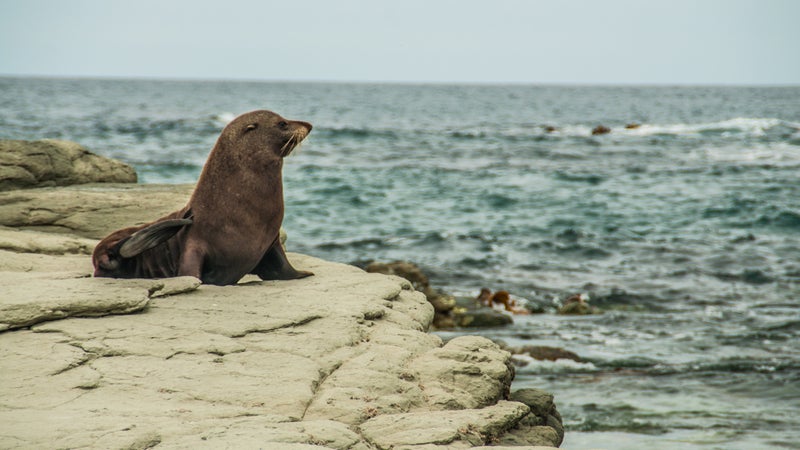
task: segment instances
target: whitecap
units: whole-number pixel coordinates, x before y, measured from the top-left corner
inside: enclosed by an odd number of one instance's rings
[[[228,112],[224,112],[214,116],[214,120],[218,122],[222,125],[226,125],[235,119],[236,115],[234,113]]]
[[[784,126],[797,129],[800,124],[789,122],[775,118],[746,118],[740,117],[721,121],[691,124],[682,123],[672,124],[643,124],[633,128],[618,128],[612,129],[612,133],[618,133],[623,135],[636,136],[667,135],[674,135],[685,136],[698,135],[704,132],[718,131],[722,136],[733,136],[743,134],[757,137],[765,134],[767,130],[780,126]]]
[[[533,359],[526,355],[514,355],[511,357],[519,362],[524,366],[517,370],[525,373],[532,374],[572,373],[589,373],[598,371],[598,368],[593,364],[589,362],[578,362],[568,359],[559,359],[554,361]]]
[[[783,142],[765,144],[761,143],[749,146],[731,145],[712,147],[706,147],[696,156],[706,158],[712,161],[721,162],[737,162],[745,164],[760,164],[793,165],[800,161],[800,147]]]

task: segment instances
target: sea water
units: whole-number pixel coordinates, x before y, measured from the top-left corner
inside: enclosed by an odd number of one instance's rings
[[[422,266],[435,286],[461,296],[476,296],[481,287],[508,290],[519,302],[546,309],[547,313],[515,317],[514,325],[504,328],[440,333],[445,338],[464,333],[481,334],[514,345],[549,345],[577,352],[582,361],[521,361],[513,388],[536,387],[552,392],[568,432],[562,448],[657,449],[798,448],[800,433],[800,87],[650,87],[414,85],[0,78],[0,139],[73,139],[99,154],[121,159],[136,167],[141,183],[193,183],[223,126],[241,112],[265,108],[315,125],[309,139],[285,163],[286,227],[291,250],[341,262],[409,260]],[[574,317],[553,314],[565,296],[582,292],[604,314]],[[611,128],[607,135],[591,135],[597,124]]]

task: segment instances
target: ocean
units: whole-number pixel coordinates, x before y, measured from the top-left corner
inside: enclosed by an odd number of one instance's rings
[[[476,296],[481,287],[508,290],[519,302],[544,308],[546,313],[515,317],[515,323],[505,328],[438,332],[443,337],[477,333],[513,345],[557,346],[578,354],[582,361],[522,361],[513,388],[536,387],[552,392],[567,428],[564,449],[758,449],[800,448],[800,137],[800,87],[720,87],[356,84],[253,82],[0,78],[0,139],[69,139],[97,153],[126,161],[137,169],[141,183],[193,183],[223,126],[240,113],[263,108],[315,125],[309,138],[284,166],[288,249],[338,262],[409,260],[423,267],[434,286],[459,296]],[[560,300],[581,292],[604,314],[575,317],[554,314]],[[609,134],[591,135],[597,125],[609,127]]]

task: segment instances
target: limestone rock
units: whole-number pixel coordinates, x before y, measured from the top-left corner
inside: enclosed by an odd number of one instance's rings
[[[38,274],[27,274],[2,272],[0,276],[0,282],[4,287],[4,294],[0,302],[0,331],[29,326],[43,321],[59,319],[75,315],[103,315],[117,313],[129,313],[143,309],[149,301],[148,290],[154,285],[151,281],[148,286],[137,286],[143,289],[133,289],[128,285],[115,292],[107,292],[103,289],[98,289],[104,280],[94,280],[87,278],[52,279]]]
[[[0,226],[0,250],[5,250],[20,253],[29,253],[55,255],[72,254],[90,254],[97,242],[93,240],[89,239],[70,236],[63,236],[46,233],[10,228]]]
[[[556,429],[552,413],[544,420],[533,412],[548,409],[524,397],[521,402],[506,401],[513,373],[509,354],[486,339],[472,336],[456,338],[443,345],[439,337],[427,333],[435,308],[404,278],[365,272],[354,267],[291,253],[287,255],[296,268],[313,271],[315,276],[299,280],[266,282],[250,275],[235,286],[210,286],[188,277],[154,280],[93,279],[89,253],[94,240],[114,229],[159,217],[184,205],[192,186],[160,186],[83,185],[0,193],[0,253],[0,349],[0,448],[191,448],[338,449],[365,450],[379,448],[409,449],[464,448],[499,443],[503,437],[528,444]],[[419,432],[417,437],[391,424],[399,419]]]
[[[416,290],[424,293],[430,286],[428,277],[422,271],[419,267],[412,263],[405,261],[397,261],[390,263],[382,263],[373,261],[365,267],[366,271],[372,273],[380,273],[390,275],[397,275],[409,281]]]
[[[151,295],[164,288],[165,283],[155,280],[120,280],[85,278],[73,278],[73,274],[62,275],[57,273],[46,274],[30,273],[0,272],[0,285],[4,286],[4,291],[0,301],[0,331],[25,327],[41,322],[69,317],[96,317],[114,314],[126,314],[142,310],[148,305]],[[195,288],[200,282],[192,279]]]
[[[50,139],[35,141],[9,140],[0,140],[0,190],[4,190],[48,186],[57,186],[101,182],[124,183],[135,183],[137,179],[135,171],[131,166],[118,161],[93,154],[80,145],[74,142]]]
[[[415,290],[422,292],[433,306],[437,313],[446,314],[455,307],[456,302],[454,297],[430,286],[429,280],[426,274],[416,265],[410,262],[404,261],[397,261],[389,263],[373,262],[366,265],[365,270],[371,273],[380,273],[388,275],[396,275],[409,281]]]
[[[384,263],[372,261],[363,268],[368,272],[392,275],[396,275],[409,281],[414,289],[424,294],[429,302],[433,305],[435,313],[433,325],[437,328],[450,328],[455,326],[454,318],[451,312],[456,307],[456,300],[453,296],[439,290],[430,286],[429,280],[427,276],[418,266],[413,263],[405,261],[397,261],[389,263]]]
[[[514,369],[510,362],[510,354],[502,350],[494,343],[487,339],[477,336],[461,336],[450,341],[443,347],[430,351],[410,363],[409,368],[415,371],[429,401],[434,409],[450,409],[481,408],[508,397],[508,388],[514,376]]]
[[[466,441],[472,446],[485,444],[514,426],[529,413],[528,407],[522,403],[501,401],[495,405],[477,410],[436,411],[424,414],[405,414],[383,415],[367,421],[359,427],[361,434],[380,449],[398,448],[405,445],[450,444],[456,441]]]
[[[0,447],[141,448],[156,445],[163,448],[298,448],[371,449],[388,441],[379,430],[400,417],[430,437],[443,436],[457,446],[483,445],[520,425],[531,409],[520,402],[504,402],[513,373],[508,364],[508,354],[481,337],[459,337],[442,346],[440,339],[425,332],[433,317],[433,307],[402,278],[366,273],[356,268],[289,253],[294,266],[315,272],[316,276],[300,280],[264,282],[250,276],[236,286],[208,286],[191,279],[131,280],[76,278],[77,274],[54,271],[43,265],[28,273],[6,269],[1,276],[22,284],[9,298],[22,299],[26,289],[40,294],[43,305],[60,298],[116,296],[147,301],[147,308],[136,314],[54,320],[0,334]],[[376,440],[356,431],[361,424]],[[52,256],[68,261],[75,256]]]
[[[186,204],[193,189],[193,185],[150,185],[90,184],[55,188],[46,188],[16,191],[0,192],[0,226],[60,234],[69,234],[94,239],[101,239],[112,231],[130,226],[145,224],[181,208]]]
[[[266,422],[258,416],[239,420],[231,426],[221,427],[214,427],[197,435],[188,435],[158,446],[161,448],[185,449],[190,448],[209,449],[232,448],[229,443],[236,442],[236,448],[288,450],[299,449],[318,450],[322,448],[364,450],[369,448],[362,443],[359,436],[342,423],[328,420],[276,423]]]

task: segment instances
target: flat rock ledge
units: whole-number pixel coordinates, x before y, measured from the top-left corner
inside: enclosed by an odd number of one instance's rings
[[[137,176],[133,167],[119,161],[93,154],[81,145],[70,141],[46,139],[36,141],[14,140],[0,140],[0,191],[24,188],[48,186],[62,186],[76,184],[101,182],[120,183],[136,183]]]
[[[354,267],[289,252],[293,266],[317,274],[301,280],[264,282],[248,276],[238,286],[207,286],[190,277],[156,280],[92,279],[89,253],[100,236],[115,228],[160,216],[182,205],[189,187],[85,186],[0,192],[0,448],[152,448],[367,449],[550,448],[561,444],[564,432],[551,394],[533,389],[508,393],[514,373],[509,354],[487,339],[475,336],[460,337],[445,343],[427,332],[435,311],[426,298],[402,278],[365,272]]]

